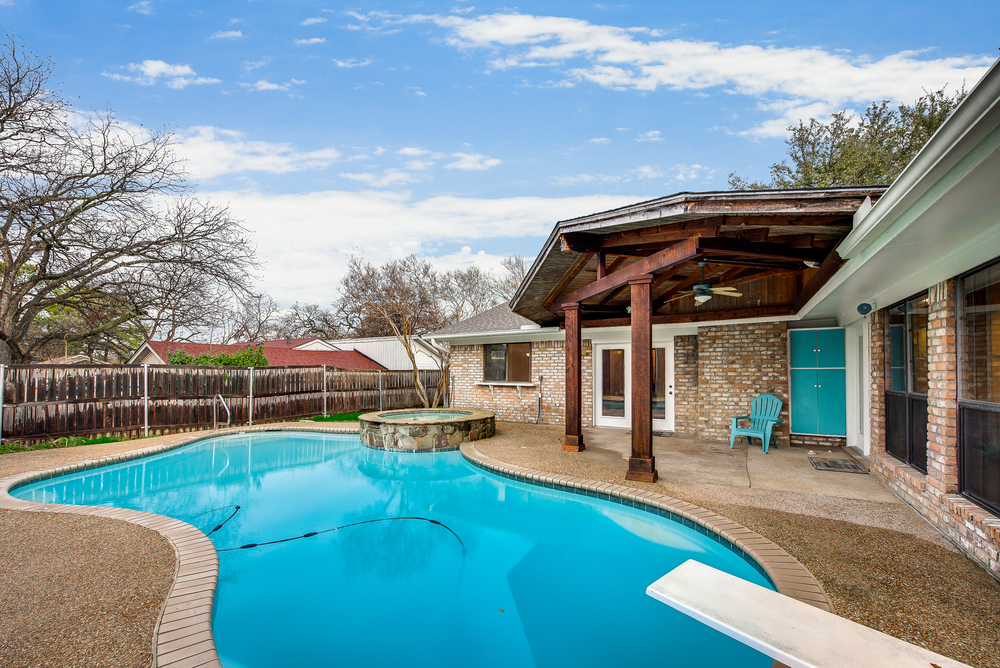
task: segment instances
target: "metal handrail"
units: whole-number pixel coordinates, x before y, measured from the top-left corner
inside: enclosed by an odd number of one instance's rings
[[[224,426],[231,426],[231,412],[221,394],[217,394],[213,399],[213,429],[218,430],[218,415],[217,411],[218,403],[221,401],[223,408],[225,408],[227,415],[227,421]]]

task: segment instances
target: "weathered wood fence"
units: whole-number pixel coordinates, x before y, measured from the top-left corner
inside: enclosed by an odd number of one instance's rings
[[[217,413],[220,424],[226,422],[228,414],[216,397],[221,394],[234,425],[270,422],[320,415],[421,406],[411,371],[353,371],[322,367],[210,367],[151,365],[14,365],[0,367],[0,385],[4,388],[0,410],[0,438],[23,441],[101,434],[115,434],[132,437],[213,427]],[[420,371],[421,379],[431,396],[440,378],[441,371]]]

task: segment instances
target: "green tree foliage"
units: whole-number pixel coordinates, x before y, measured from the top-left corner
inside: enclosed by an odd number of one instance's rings
[[[202,354],[195,356],[188,353],[182,349],[176,349],[168,352],[168,364],[175,365],[202,366],[229,366],[252,367],[267,367],[269,363],[264,351],[264,345],[257,346],[249,345],[245,348],[235,353]]]
[[[732,190],[750,190],[829,187],[864,185],[888,185],[898,176],[967,94],[964,87],[949,97],[944,89],[928,92],[913,103],[893,109],[888,101],[873,102],[859,119],[847,111],[835,111],[827,123],[813,119],[788,128],[791,135],[787,140],[788,158],[770,166],[771,182],[752,181],[731,173],[727,179]]]

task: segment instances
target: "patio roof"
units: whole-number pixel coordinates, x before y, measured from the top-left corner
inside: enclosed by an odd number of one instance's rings
[[[630,301],[628,280],[641,275],[653,275],[651,290],[653,323],[686,322],[726,319],[794,315],[822,287],[843,263],[835,248],[853,230],[853,216],[866,200],[877,201],[886,187],[859,187],[733,192],[682,193],[557,223],[511,303],[513,312],[542,325],[556,325],[564,318],[562,303],[579,303],[584,327],[628,325]],[[715,288],[730,286],[743,294],[739,297],[716,296],[701,305],[695,301],[691,288],[697,284],[708,284]]]

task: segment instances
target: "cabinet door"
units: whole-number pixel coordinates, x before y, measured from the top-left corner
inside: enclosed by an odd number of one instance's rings
[[[791,369],[791,386],[790,407],[791,429],[794,433],[816,434],[819,422],[817,396],[817,369]]]
[[[846,374],[844,369],[818,369],[817,374],[817,393],[818,403],[821,408],[818,415],[818,429],[816,433],[839,436],[846,436]]]
[[[790,366],[793,368],[812,368],[816,367],[816,336],[817,332],[813,330],[790,330]]]
[[[817,367],[824,368],[838,368],[845,367],[845,335],[843,329],[816,330]]]

